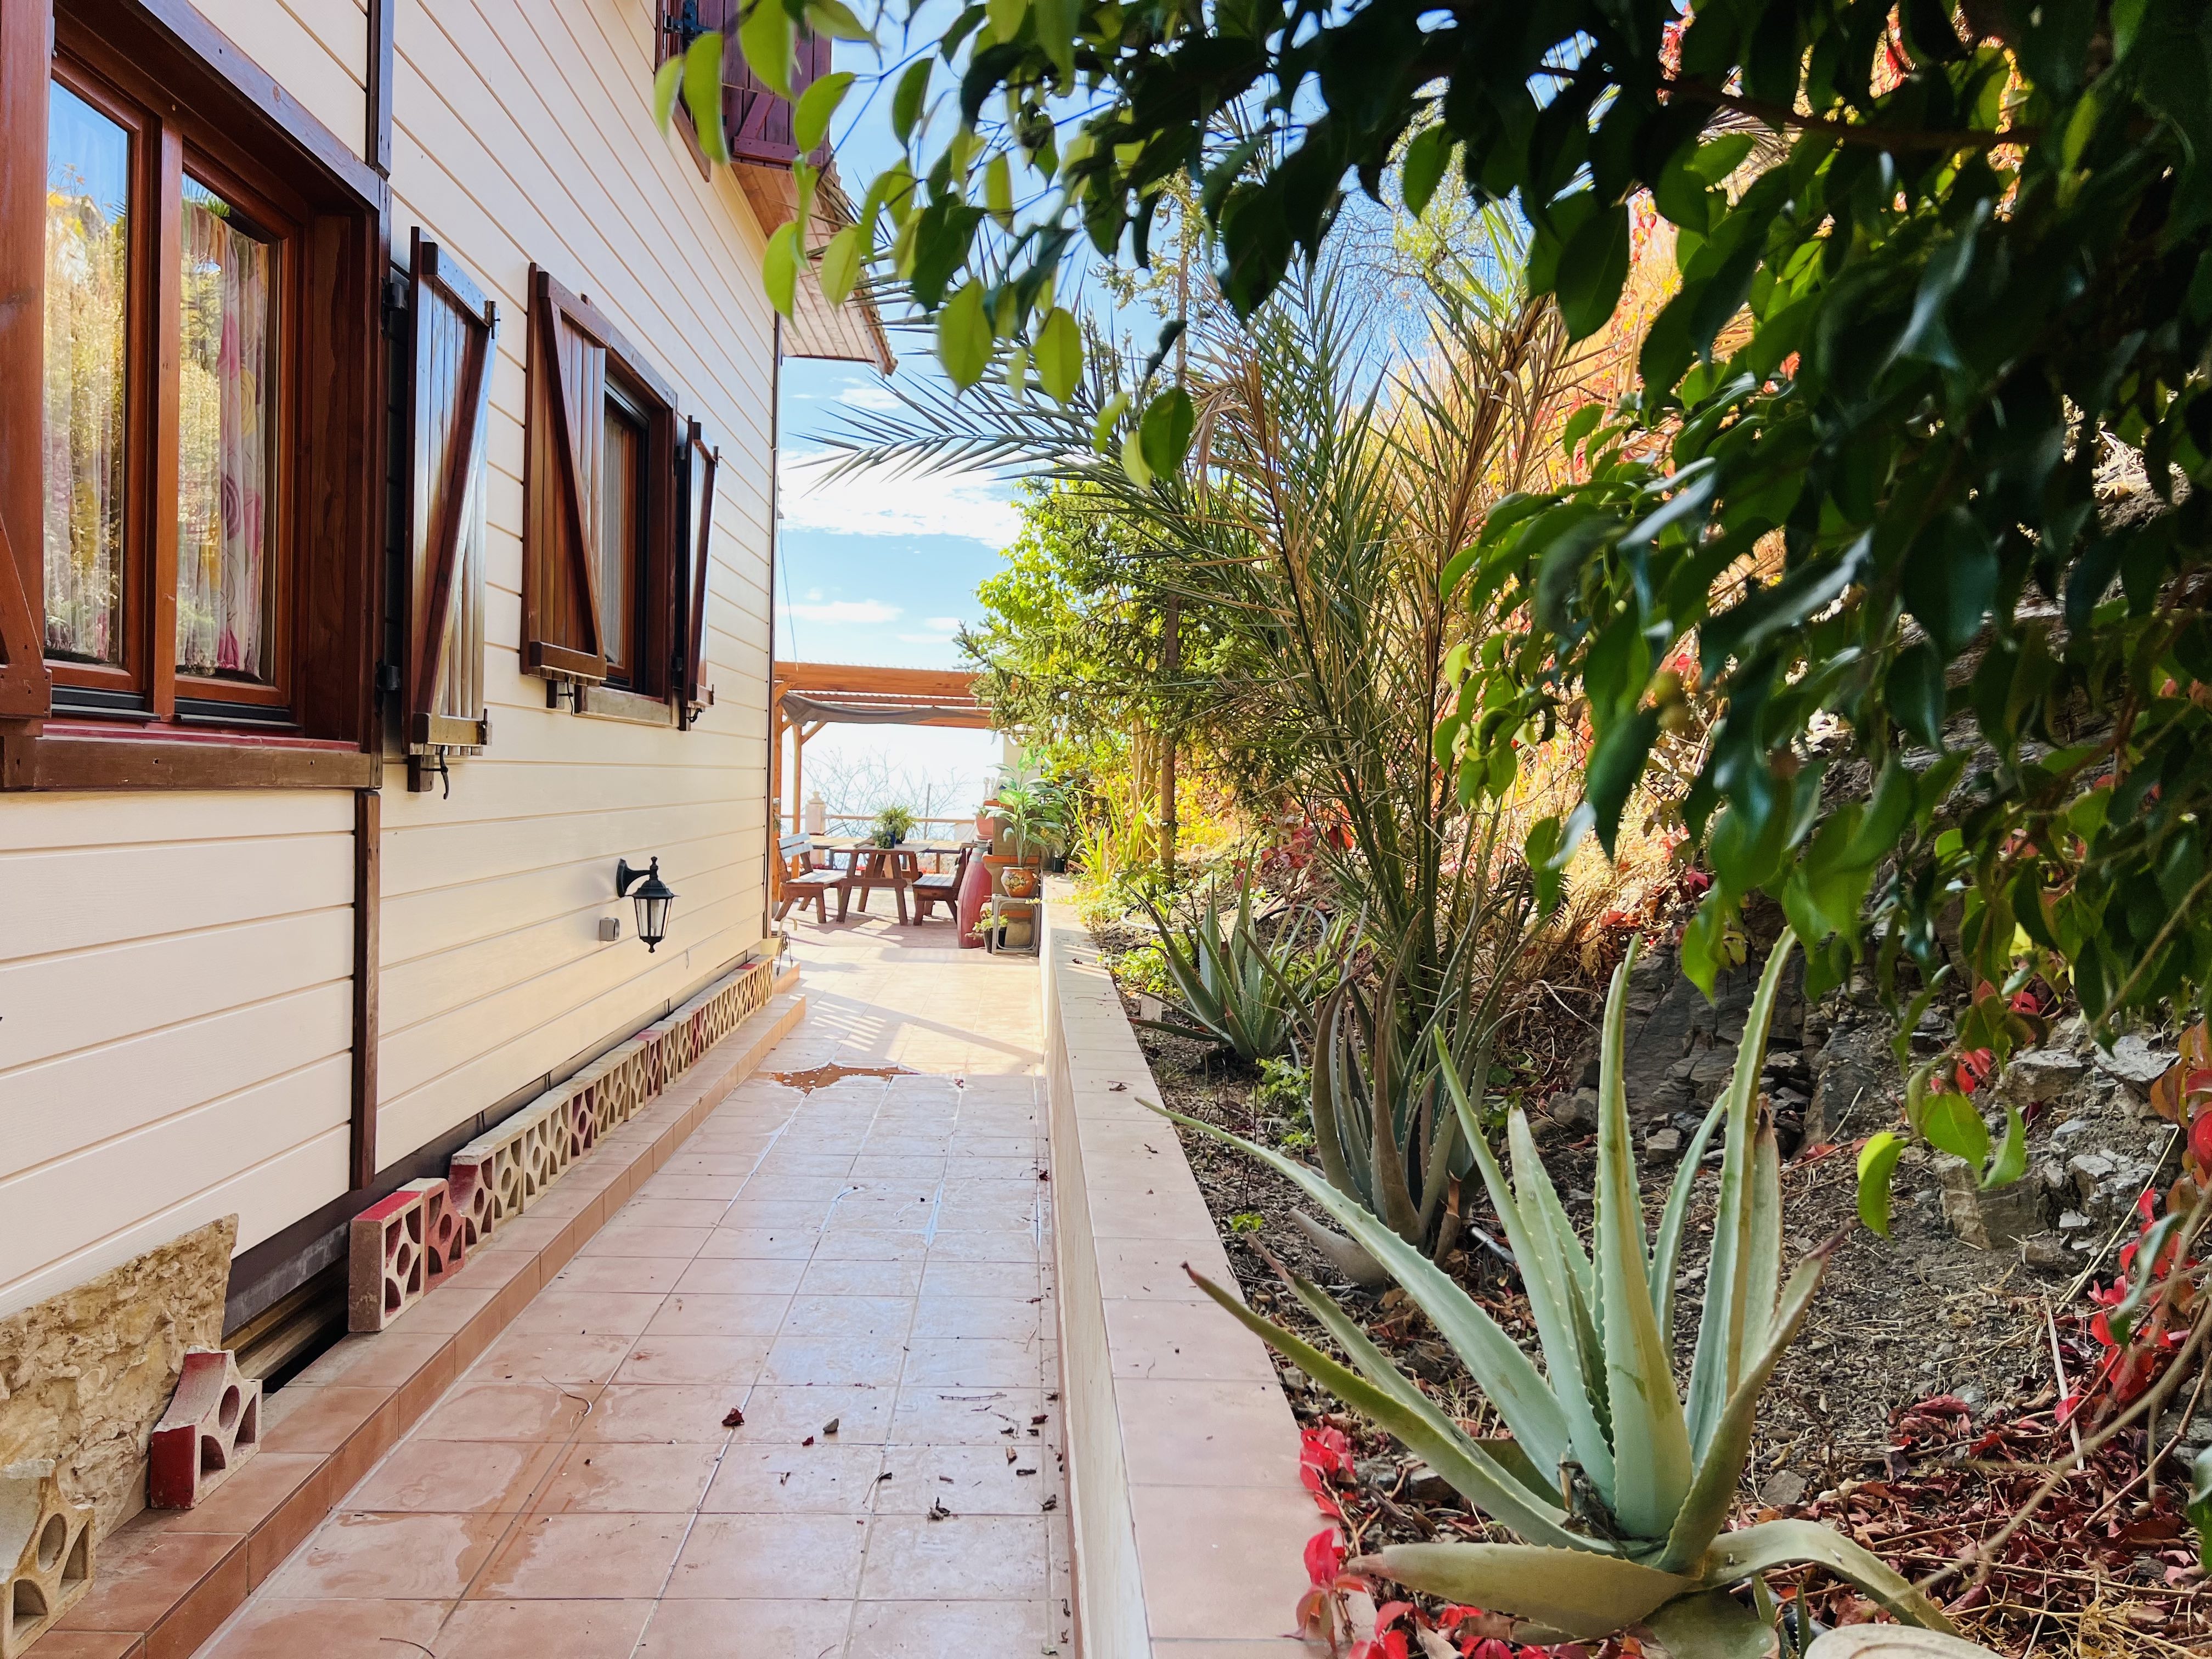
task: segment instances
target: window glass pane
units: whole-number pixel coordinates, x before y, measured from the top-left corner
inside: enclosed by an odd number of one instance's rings
[[[231,206],[196,181],[185,179],[181,215],[177,624],[177,661],[180,671],[266,680],[272,654],[268,498],[274,403],[274,252],[269,242],[244,224]]]
[[[127,328],[130,134],[67,88],[51,82],[44,325],[43,531],[46,647],[57,658],[100,662],[119,660],[123,645],[125,349]]]
[[[624,678],[611,672],[628,665],[631,659],[636,553],[642,538],[641,475],[644,434],[611,403],[605,411],[605,471],[602,497],[603,523],[600,550],[600,604],[605,636],[604,645],[612,678]]]

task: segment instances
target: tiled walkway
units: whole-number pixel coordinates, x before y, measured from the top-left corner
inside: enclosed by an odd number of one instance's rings
[[[738,1088],[204,1649],[217,1659],[1019,1659],[1071,1652],[1060,1466],[1035,960],[951,950],[949,925],[912,930],[872,921],[826,931],[798,925],[809,1019],[776,1049],[767,1069],[786,1076],[825,1066],[903,1067],[911,1074],[839,1077],[806,1092],[763,1074]]]

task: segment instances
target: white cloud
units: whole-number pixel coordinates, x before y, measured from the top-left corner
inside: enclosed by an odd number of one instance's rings
[[[902,642],[920,645],[944,646],[952,643],[953,636],[948,633],[902,633],[896,636]]]
[[[957,630],[962,625],[963,618],[952,617],[940,617],[924,619],[926,627],[948,634]]]
[[[802,620],[827,623],[878,624],[896,621],[902,613],[901,609],[874,599],[853,601],[841,600],[816,603],[798,603],[787,606],[790,614]]]
[[[1012,486],[986,473],[869,471],[831,481],[827,476],[841,458],[828,450],[784,453],[779,484],[778,508],[785,527],[858,536],[941,535],[970,538],[998,550],[1018,534],[1019,518],[1012,500]]]
[[[836,402],[845,405],[873,410],[889,410],[902,407],[900,400],[888,387],[878,382],[870,381],[852,386],[839,394]]]

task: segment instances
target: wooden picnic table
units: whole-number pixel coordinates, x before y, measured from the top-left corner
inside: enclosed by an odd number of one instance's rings
[[[908,842],[891,848],[878,848],[870,840],[856,837],[826,839],[819,843],[824,852],[838,854],[848,858],[850,872],[839,889],[839,921],[848,921],[852,895],[859,894],[860,911],[866,914],[868,895],[880,887],[893,890],[899,921],[903,925],[909,921],[908,896],[920,873],[920,856],[957,855],[962,843]]]

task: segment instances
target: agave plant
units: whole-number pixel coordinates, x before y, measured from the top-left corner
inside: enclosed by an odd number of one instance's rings
[[[1487,1146],[1456,1069],[1445,1056],[1442,1073],[1524,1281],[1545,1363],[1543,1371],[1469,1296],[1406,1239],[1310,1169],[1266,1148],[1238,1142],[1300,1187],[1398,1280],[1468,1368],[1510,1431],[1502,1442],[1470,1437],[1399,1370],[1323,1291],[1293,1275],[1295,1293],[1352,1361],[1348,1366],[1248,1309],[1231,1292],[1200,1279],[1208,1294],[1311,1376],[1400,1439],[1474,1504],[1524,1542],[1395,1544],[1350,1564],[1422,1591],[1503,1612],[1523,1622],[1526,1640],[1595,1638],[1642,1624],[1679,1655],[1730,1656],[1768,1652],[1771,1633],[1728,1587],[1788,1565],[1815,1564],[1846,1577],[1905,1624],[1949,1632],[1943,1613],[1869,1552],[1817,1522],[1787,1519],[1723,1530],[1748,1453],[1757,1399],[1808,1310],[1828,1253],[1816,1250],[1780,1285],[1782,1235],[1778,1145],[1757,1085],[1788,944],[1770,960],[1750,1013],[1733,1078],[1683,1157],[1655,1237],[1647,1227],[1632,1146],[1622,1066],[1629,961],[1615,973],[1605,1012],[1594,1239],[1587,1250],[1568,1218],[1518,1109],[1508,1117],[1511,1185]],[[1672,1366],[1675,1267],[1699,1157],[1713,1134],[1726,1132],[1711,1258],[1687,1396],[1677,1395]]]
[[[1310,910],[1297,911],[1269,937],[1264,936],[1253,915],[1251,885],[1240,881],[1237,911],[1225,928],[1217,890],[1209,890],[1202,915],[1188,929],[1179,928],[1146,899],[1180,1001],[1169,1006],[1170,1018],[1145,1023],[1179,1035],[1218,1039],[1249,1063],[1296,1054],[1316,986],[1342,957],[1349,934],[1348,922]]]

